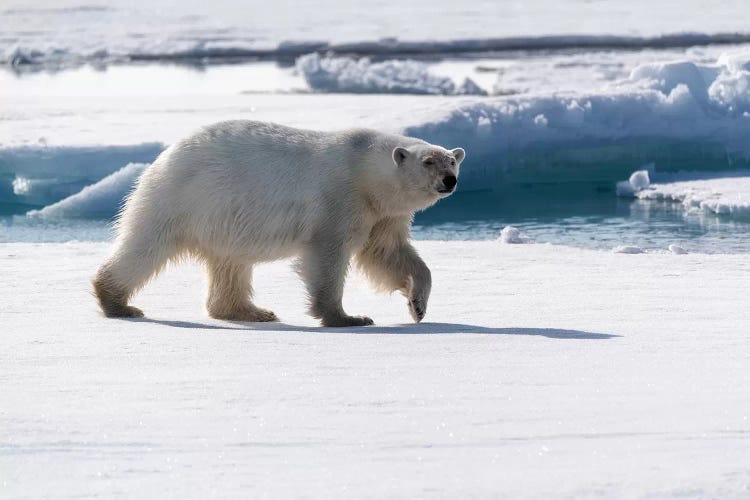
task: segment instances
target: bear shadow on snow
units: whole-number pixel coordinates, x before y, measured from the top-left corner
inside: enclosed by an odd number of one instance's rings
[[[352,327],[344,329],[294,325],[283,323],[260,323],[228,322],[235,326],[198,323],[185,321],[160,320],[148,318],[131,318],[122,320],[135,323],[151,323],[178,328],[217,330],[233,330],[250,332],[257,331],[298,332],[321,333],[357,334],[429,335],[444,334],[484,334],[540,336],[558,339],[575,339],[602,340],[620,337],[620,335],[589,332],[569,329],[547,328],[525,328],[503,327],[497,328],[473,325],[453,323],[426,323],[385,326]]]

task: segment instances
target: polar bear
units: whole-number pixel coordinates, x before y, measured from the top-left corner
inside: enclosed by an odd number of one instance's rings
[[[344,283],[351,257],[373,284],[381,290],[402,292],[408,299],[409,312],[417,323],[424,317],[431,288],[431,272],[409,242],[410,226],[414,212],[428,207],[454,192],[464,149],[449,150],[418,139],[362,129],[333,132],[319,132],[254,121],[228,121],[212,125],[168,148],[145,170],[117,219],[117,236],[113,252],[93,278],[94,291],[104,314],[109,317],[141,317],[142,311],[127,304],[132,296],[171,259],[192,255],[205,263],[209,277],[207,312],[214,318],[254,322],[277,321],[276,314],[253,304],[251,280],[253,264],[297,256],[297,269],[308,291],[311,315],[330,327],[371,325],[370,317],[348,315],[341,306]]]

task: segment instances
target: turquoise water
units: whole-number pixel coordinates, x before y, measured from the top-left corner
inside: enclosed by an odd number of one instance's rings
[[[587,192],[585,196],[555,195],[544,189],[532,189],[503,195],[495,193],[458,193],[425,212],[418,214],[413,227],[413,238],[420,240],[496,240],[504,226],[512,224],[536,242],[607,250],[619,245],[636,245],[650,251],[666,250],[669,244],[676,243],[691,252],[708,253],[750,253],[750,221],[706,214],[687,214],[679,203],[619,199],[611,192]],[[15,242],[111,241],[113,233],[109,220],[66,219],[46,220],[20,215],[0,216],[0,242]]]
[[[678,244],[691,252],[708,253],[750,253],[750,221],[705,213],[687,213],[680,203],[634,200],[615,197],[613,193],[604,192],[577,199],[569,197],[508,195],[504,197],[492,193],[457,195],[428,211],[415,218],[414,234],[419,239],[460,240],[480,240],[497,239],[503,227],[511,225],[519,229],[535,242],[608,250],[620,245],[635,245],[650,251],[666,250],[670,244]]]

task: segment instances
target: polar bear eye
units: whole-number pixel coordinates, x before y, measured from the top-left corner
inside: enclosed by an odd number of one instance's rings
[[[435,162],[432,158],[427,158],[429,159],[424,160],[424,164],[428,166],[432,166],[436,163]]]
[[[454,159],[453,158],[450,162],[451,167],[452,166],[455,166],[456,163]]]

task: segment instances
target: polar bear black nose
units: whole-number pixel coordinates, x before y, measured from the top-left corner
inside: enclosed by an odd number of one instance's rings
[[[451,175],[450,175],[443,178],[443,183],[448,190],[453,190],[457,184],[457,180],[455,176]]]

